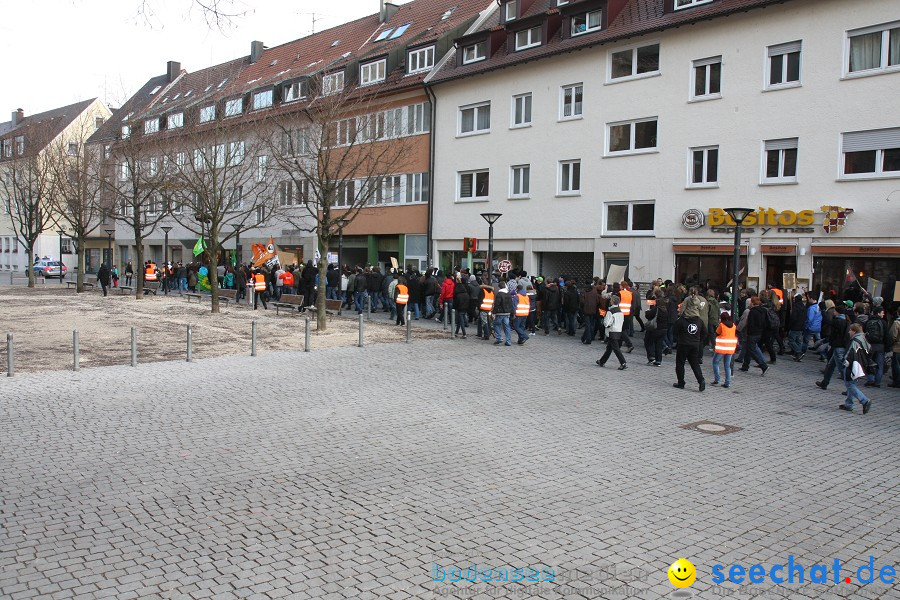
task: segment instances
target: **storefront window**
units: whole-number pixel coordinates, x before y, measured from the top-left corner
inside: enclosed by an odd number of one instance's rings
[[[695,255],[677,254],[676,259],[676,276],[675,281],[688,287],[696,285],[706,288],[713,288],[720,292],[731,286],[733,267],[733,256],[725,255]],[[742,287],[746,286],[746,256],[742,255],[739,283]]]
[[[814,274],[812,287],[814,291],[823,291],[828,298],[833,292],[841,299],[862,300],[862,290],[873,286],[871,279],[881,283],[881,296],[888,300],[893,298],[898,274],[900,270],[900,258],[885,258],[875,259],[863,257],[856,258],[836,257],[815,257],[814,262]]]
[[[480,250],[477,252],[473,253],[473,265],[468,265],[468,254],[461,251],[440,251],[439,267],[444,273],[448,273],[452,268],[459,267],[465,268],[468,267],[474,272],[480,270],[484,270],[487,259],[487,254],[486,250]],[[512,264],[512,269],[521,269],[523,262],[523,252],[502,252],[494,250],[493,259],[495,270],[500,260],[509,260]]]

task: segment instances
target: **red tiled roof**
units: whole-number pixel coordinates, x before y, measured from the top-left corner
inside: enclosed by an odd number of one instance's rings
[[[508,52],[505,42],[492,56],[483,61],[464,65],[457,65],[456,61],[450,61],[429,79],[434,84],[473,75],[535,60],[570,51],[642,35],[776,4],[781,4],[791,0],[718,0],[695,7],[667,13],[664,9],[665,0],[625,0],[625,5],[609,26],[603,30],[574,37],[563,38],[559,31],[543,46],[517,52]],[[552,0],[536,0],[526,16],[543,13],[548,14],[556,10],[556,2]],[[479,32],[486,33],[492,29],[503,28],[499,9],[485,23]],[[563,6],[569,13],[581,0]],[[510,30],[514,30],[516,23],[524,19],[520,18],[510,24]]]

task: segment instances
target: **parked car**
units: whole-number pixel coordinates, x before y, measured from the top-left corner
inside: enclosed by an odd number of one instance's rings
[[[42,259],[34,263],[34,268],[35,276],[39,276],[47,278],[63,278],[66,276],[67,270],[66,266],[59,261],[46,259]]]

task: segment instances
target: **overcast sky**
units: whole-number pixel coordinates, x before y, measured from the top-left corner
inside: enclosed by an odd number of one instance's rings
[[[11,111],[22,107],[27,115],[99,96],[115,107],[129,97],[150,77],[163,74],[168,60],[180,61],[184,70],[193,71],[249,54],[251,40],[260,40],[270,47],[306,36],[312,31],[314,15],[316,32],[379,11],[379,0],[225,0],[233,10],[247,11],[247,15],[233,19],[232,26],[222,31],[208,25],[201,11],[189,0],[0,0],[0,52],[4,58],[4,81],[0,89],[0,122],[9,121]],[[146,18],[139,11],[142,1],[152,8],[153,14]]]

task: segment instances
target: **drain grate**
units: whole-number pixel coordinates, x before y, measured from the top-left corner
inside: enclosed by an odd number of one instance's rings
[[[743,430],[742,428],[734,426],[704,420],[680,426],[683,429],[690,430],[713,435],[725,435]]]

